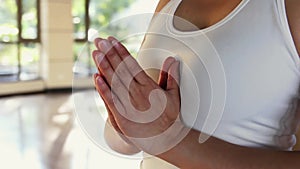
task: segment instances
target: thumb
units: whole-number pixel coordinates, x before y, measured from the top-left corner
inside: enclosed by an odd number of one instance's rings
[[[180,62],[178,61],[176,61],[172,63],[168,72],[167,87],[167,91],[168,91],[172,94],[179,95],[179,88],[180,74],[180,70],[179,72],[180,66]]]
[[[169,70],[171,65],[176,61],[173,57],[168,57],[164,62],[162,68],[160,72],[158,83],[158,84],[162,89],[166,89],[167,87],[168,71]]]

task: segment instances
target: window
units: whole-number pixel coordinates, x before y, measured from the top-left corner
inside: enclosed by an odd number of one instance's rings
[[[0,20],[0,82],[15,81],[26,80],[30,80],[35,79],[39,77],[40,43],[40,33],[39,10],[39,6],[40,0],[0,0],[0,13],[1,11]]]
[[[154,10],[156,3],[152,2],[153,7],[145,5],[146,0],[126,0],[122,1],[118,0],[73,0],[72,14],[73,16],[74,33],[73,34],[75,43],[74,44],[74,60],[76,64],[73,71],[78,77],[85,76],[90,76],[97,71],[95,67],[91,57],[91,53],[94,49],[93,43],[91,39],[88,39],[96,33],[101,37],[106,37],[110,35],[115,35],[118,37],[124,37],[128,33],[124,27],[120,27],[120,25],[110,25],[110,21],[114,20],[121,13],[128,11],[130,6],[138,2],[139,1],[143,1],[140,6],[143,8]],[[132,39],[128,39],[123,43],[129,48],[132,53],[136,52],[142,40],[140,36],[138,40],[134,40],[135,44],[131,43]],[[130,45],[126,45],[126,43],[130,43]],[[146,10],[143,12],[147,12]]]

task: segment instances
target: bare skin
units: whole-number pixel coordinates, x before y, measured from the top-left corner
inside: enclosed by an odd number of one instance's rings
[[[203,29],[212,25],[216,23],[228,15],[232,10],[234,8],[240,3],[240,0],[220,1],[201,0],[199,1],[182,1],[178,7],[175,13],[175,15],[188,21],[199,28],[199,29]],[[183,30],[182,28],[178,27],[176,28],[185,31],[193,31],[191,30]],[[176,19],[175,21],[175,27],[176,25]]]
[[[296,0],[286,0],[286,8],[288,19],[288,23],[289,21],[290,28],[294,41],[296,47],[299,55],[300,55],[300,11],[299,13],[300,6],[300,2]]]
[[[101,40],[96,40],[96,45],[98,49],[93,55],[99,69],[100,74],[95,75],[96,86],[99,93],[106,103],[109,113],[110,121],[115,130],[125,136],[124,138],[119,136],[120,140],[125,140],[126,144],[133,148],[135,153],[141,150],[148,152],[148,148],[141,142],[130,139],[133,137],[149,137],[143,134],[143,130],[155,135],[164,131],[174,123],[174,119],[178,116],[178,109],[180,105],[178,91],[178,87],[176,84],[177,77],[173,78],[169,75],[174,74],[178,71],[178,62],[171,58],[165,61],[163,68],[167,72],[154,73],[152,78],[143,72],[134,78],[136,82],[135,89],[127,89],[132,93],[138,104],[146,108],[150,104],[143,98],[149,94],[149,90],[158,89],[165,93],[172,106],[166,108],[162,116],[153,123],[148,124],[134,123],[122,117],[116,108],[112,100],[110,92],[115,93],[122,103],[121,97],[111,87],[110,79],[112,79],[111,75],[115,70],[115,66],[119,64],[124,58],[131,57],[122,45],[118,41],[117,44],[113,38],[109,38],[106,42],[109,41],[114,48],[113,54],[101,56],[107,59],[99,61],[99,53],[107,53],[107,49],[103,49],[99,44]],[[212,137],[203,144],[199,144],[198,140],[200,132],[192,129],[182,141],[170,150],[158,155],[158,157],[180,168],[197,169],[201,168],[216,169],[252,169],[263,168],[274,169],[283,169],[287,168],[291,169],[300,167],[300,152],[286,152],[271,150],[251,148],[234,145]],[[184,18],[195,24],[199,28],[204,28],[213,24],[220,20],[233,9],[240,2],[236,0],[225,1],[220,2],[216,0],[208,0],[198,1],[184,1],[178,9],[176,15]],[[300,8],[300,1],[296,0],[286,0],[287,13],[291,31],[295,42],[296,47],[300,52],[300,13],[298,12]],[[185,11],[190,7],[195,6],[197,2],[198,9],[193,11],[200,15],[196,17],[194,12],[193,16]],[[199,13],[199,7],[206,8],[205,13]],[[151,78],[159,79],[159,84],[155,83]],[[131,72],[131,67],[125,67],[126,71]],[[137,63],[133,63],[133,67],[139,67]],[[161,1],[160,4],[165,4],[165,1]],[[125,80],[120,76],[120,81]],[[123,110],[126,111],[126,106]],[[201,20],[201,22],[196,21]]]

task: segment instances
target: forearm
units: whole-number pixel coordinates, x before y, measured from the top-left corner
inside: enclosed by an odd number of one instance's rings
[[[139,152],[141,152],[140,151],[137,147],[130,143],[124,140],[125,138],[121,137],[119,133],[113,128],[108,119],[107,121],[105,127],[104,135],[106,142],[111,149],[119,153],[129,155],[135,154]]]
[[[254,148],[250,148],[234,145],[212,137],[201,145],[198,141],[199,135],[199,131],[191,130],[187,136],[176,146],[172,149],[162,154],[157,156],[181,168],[186,169],[230,169],[287,169],[285,168],[294,169],[298,169],[300,166],[300,152],[287,152]]]

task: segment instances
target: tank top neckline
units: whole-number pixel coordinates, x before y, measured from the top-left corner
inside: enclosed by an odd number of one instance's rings
[[[192,31],[182,31],[178,29],[174,26],[174,21],[175,13],[177,10],[182,1],[183,0],[173,0],[175,1],[174,4],[171,5],[170,16],[171,17],[167,17],[167,30],[171,33],[177,35],[190,35],[201,34],[206,33],[215,29],[221,26],[230,20],[243,9],[250,0],[241,0],[241,2],[226,16],[216,23],[212,25],[205,28]]]

